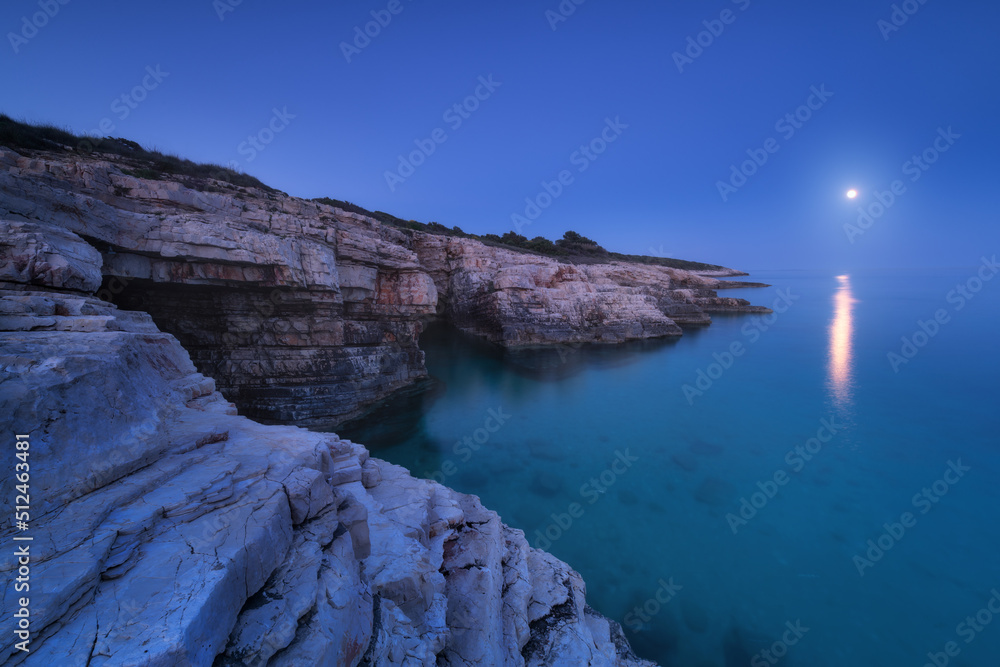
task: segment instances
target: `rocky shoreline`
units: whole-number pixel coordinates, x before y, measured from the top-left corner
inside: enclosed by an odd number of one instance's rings
[[[463,330],[504,346],[620,341],[682,335],[682,327],[709,325],[711,312],[770,312],[740,299],[720,297],[716,291],[734,286],[724,281],[662,266],[620,262],[573,265],[547,257],[488,246],[478,241],[390,227],[370,217],[260,189],[192,178],[139,178],[119,156],[81,158],[61,153],[34,152],[25,155],[0,147],[0,219],[26,224],[38,224],[77,234],[100,254],[101,297],[125,309],[148,312],[161,330],[177,336],[201,373],[213,378],[222,394],[248,416],[266,422],[331,428],[426,374],[417,339],[425,322],[441,317]]]
[[[584,581],[568,565],[535,548],[478,501],[369,456],[364,447],[332,435],[258,421],[316,426],[338,423],[426,375],[417,338],[427,320],[444,319],[465,331],[506,347],[622,341],[682,335],[682,327],[707,325],[712,312],[769,312],[738,299],[719,297],[720,281],[677,269],[620,262],[577,266],[463,239],[391,228],[365,216],[261,190],[133,176],[110,156],[81,159],[57,153],[22,154],[0,147],[0,400],[5,432],[31,436],[31,653],[19,651],[10,632],[0,640],[0,660],[24,665],[650,665],[634,656],[619,626],[586,606]],[[7,619],[19,603],[9,586],[2,604]],[[0,493],[13,498],[15,480],[5,475]],[[16,533],[9,517],[3,517],[5,541]],[[9,577],[17,563],[4,559],[0,566]]]
[[[174,337],[159,332],[146,314],[120,310],[96,298],[47,290],[0,290],[0,357],[6,372],[0,391],[5,431],[30,433],[32,509],[30,556],[31,652],[18,651],[12,632],[0,638],[0,662],[13,665],[421,665],[514,664],[644,665],[630,650],[619,626],[587,608],[581,576],[549,554],[530,548],[522,532],[508,528],[476,498],[459,494],[431,481],[413,479],[406,470],[372,458],[363,447],[330,435],[284,426],[263,426],[241,416],[195,368]],[[17,606],[14,587],[4,588],[4,617]],[[18,563],[4,558],[0,569],[10,578]],[[56,283],[73,271],[43,270]],[[1,492],[14,497],[13,479],[5,476]],[[4,542],[16,534],[5,517]]]

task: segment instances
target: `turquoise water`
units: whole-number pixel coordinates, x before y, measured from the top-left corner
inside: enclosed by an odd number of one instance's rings
[[[431,327],[422,340],[431,374],[440,381],[434,389],[397,400],[369,424],[362,423],[342,434],[370,446],[376,455],[480,498],[507,522],[578,570],[588,583],[588,602],[600,612],[621,622],[638,653],[666,665],[983,665],[1000,665],[1000,660],[1000,475],[997,332],[1000,328],[1000,277],[977,284],[971,269],[872,272],[841,276],[802,272],[757,273],[752,277],[775,287],[727,292],[766,306],[785,296],[775,316],[716,316],[710,328],[689,331],[678,341],[510,354],[440,327]],[[918,347],[903,349],[902,339],[921,331],[921,320],[935,336],[916,335]]]

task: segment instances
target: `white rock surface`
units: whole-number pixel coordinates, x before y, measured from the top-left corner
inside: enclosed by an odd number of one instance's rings
[[[193,177],[136,178],[134,161],[118,156],[16,151],[0,147],[0,221],[7,219],[13,245],[0,246],[0,282],[25,283],[24,273],[46,274],[51,285],[90,292],[105,279],[104,298],[151,315],[162,330],[178,337],[200,371],[216,380],[220,392],[251,417],[270,422],[333,427],[427,374],[417,340],[425,321],[439,315],[468,332],[508,347],[621,341],[682,335],[681,326],[709,324],[711,311],[768,312],[739,299],[717,297],[720,281],[677,269],[633,263],[578,265],[490,246],[474,239],[436,235],[384,225],[372,218],[275,192]],[[42,228],[49,247],[38,245]],[[95,272],[94,248],[101,249]]]
[[[30,434],[32,516],[31,541],[31,653],[17,651],[13,634],[0,635],[0,663],[43,667],[73,665],[98,667],[216,665],[644,665],[631,653],[619,627],[585,608],[583,581],[565,564],[530,547],[521,532],[505,526],[475,498],[411,476],[401,468],[370,458],[365,447],[328,435],[285,426],[265,426],[241,417],[194,365],[173,336],[159,332],[145,314],[122,311],[95,298],[67,291],[66,275],[87,276],[99,259],[77,251],[74,238],[46,235],[39,243],[53,257],[11,276],[23,281],[0,295],[0,432]],[[6,586],[0,614],[9,619],[21,594]],[[7,512],[0,527],[5,545],[16,531]],[[13,498],[13,477],[2,477],[0,493]],[[0,559],[0,576],[10,579],[15,562]]]

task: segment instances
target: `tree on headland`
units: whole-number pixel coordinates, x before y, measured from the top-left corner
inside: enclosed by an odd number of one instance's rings
[[[541,236],[537,236],[527,242],[526,248],[533,251],[553,255],[558,254],[559,248],[550,240]]]
[[[557,241],[555,245],[560,249],[571,255],[608,255],[608,251],[592,240],[574,231],[567,231],[563,236],[563,238]]]
[[[598,245],[596,242],[574,231],[566,231],[560,241],[567,243],[573,243],[591,245]]]
[[[516,247],[526,247],[528,240],[525,236],[512,231],[511,231],[504,234],[501,238],[502,243]]]

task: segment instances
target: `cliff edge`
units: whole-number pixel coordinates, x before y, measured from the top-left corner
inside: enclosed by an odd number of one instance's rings
[[[649,665],[633,656],[619,626],[586,607],[584,582],[568,565],[528,545],[522,532],[507,527],[478,501],[369,456],[364,447],[336,437],[286,426],[264,426],[242,417],[194,365],[175,337],[159,331],[148,314],[122,310],[91,295],[102,286],[102,254],[73,232],[46,224],[0,221],[0,431],[27,436],[26,477],[3,476],[0,493],[14,499],[16,483],[27,483],[32,504],[26,530],[5,514],[0,530],[5,544],[25,545],[24,560],[4,559],[0,568],[7,579],[26,572],[31,589],[4,588],[3,617],[11,619],[23,596],[30,599],[30,652],[19,651],[15,632],[0,637],[0,663],[37,666],[214,665]]]
[[[650,665],[634,656],[619,626],[586,606],[584,581],[569,566],[536,549],[478,501],[369,456],[365,448],[339,437],[260,421],[332,427],[427,374],[417,340],[425,322],[441,318],[470,333],[506,347],[607,342],[682,335],[682,327],[708,325],[711,312],[769,312],[715,291],[732,285],[678,268],[622,261],[575,263],[483,243],[478,239],[399,228],[355,211],[287,196],[246,179],[241,184],[193,173],[163,173],[130,156],[124,151],[81,156],[68,149],[0,149],[0,419],[5,433],[28,435],[23,481],[8,474],[0,485],[4,497],[15,498],[16,483],[28,484],[32,504],[26,528],[3,516],[2,538],[31,537],[28,547],[31,653],[18,650],[16,633],[0,638],[0,659],[9,665]],[[18,590],[5,588],[2,609],[8,619],[21,602]],[[6,559],[0,569],[9,577],[20,564]]]
[[[718,296],[717,290],[733,284],[668,266],[622,262],[572,264],[555,258],[487,245],[478,240],[396,228],[368,216],[266,189],[198,176],[156,173],[148,164],[123,155],[0,149],[0,220],[43,224],[76,234],[101,255],[99,297],[127,309],[148,312],[160,330],[176,336],[200,372],[214,379],[220,392],[248,416],[264,422],[333,428],[379,400],[427,374],[417,340],[426,320],[443,318],[465,331],[506,347],[605,342],[681,335],[683,327],[709,325],[712,312],[770,312],[743,300]]]

